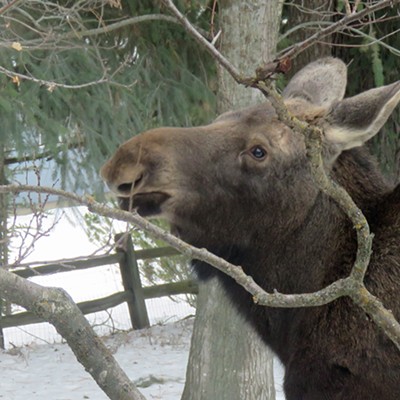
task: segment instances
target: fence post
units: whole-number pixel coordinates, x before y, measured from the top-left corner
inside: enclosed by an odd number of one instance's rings
[[[0,298],[0,349],[5,349],[5,342],[4,335],[4,331],[1,325],[1,321],[3,316],[3,299]]]
[[[139,271],[135,254],[131,236],[128,234],[123,233],[115,235],[116,247],[116,251],[124,253],[124,256],[120,262],[120,267],[124,289],[132,293],[131,301],[128,301],[128,306],[133,329],[140,329],[150,326],[142,287],[140,277]]]

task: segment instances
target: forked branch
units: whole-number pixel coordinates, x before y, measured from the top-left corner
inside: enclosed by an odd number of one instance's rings
[[[295,294],[267,293],[255,282],[251,276],[246,275],[241,267],[234,265],[204,249],[200,249],[192,246],[134,213],[108,207],[95,201],[91,196],[81,196],[61,190],[47,187],[23,185],[2,185],[0,189],[0,193],[11,193],[15,195],[22,192],[46,193],[62,197],[71,201],[77,205],[82,205],[98,215],[130,223],[140,228],[158,239],[162,240],[190,258],[201,260],[213,266],[231,277],[252,295],[256,303],[264,306],[289,308],[317,306],[325,305],[342,296],[350,296],[364,311],[368,313],[380,328],[387,334],[400,350],[400,325],[395,319],[390,311],[385,309],[381,302],[370,293],[360,284],[351,277],[337,281],[317,292],[308,294]],[[9,299],[6,293],[5,298],[13,303],[15,299]]]
[[[374,297],[364,286],[364,279],[370,260],[373,236],[370,232],[368,222],[363,214],[346,191],[328,177],[324,170],[321,153],[321,142],[322,136],[320,129],[290,115],[281,97],[274,88],[269,79],[274,73],[285,72],[290,68],[291,60],[307,48],[328,35],[344,29],[356,21],[360,21],[371,13],[399,4],[400,0],[385,0],[377,2],[359,12],[354,10],[338,21],[319,31],[302,42],[282,51],[277,59],[257,69],[255,77],[243,78],[240,73],[218,50],[214,45],[206,41],[196,30],[187,19],[175,6],[172,0],[160,0],[168,9],[182,24],[186,31],[205,47],[218,63],[228,71],[236,82],[259,89],[270,100],[282,122],[304,135],[309,159],[313,176],[320,189],[336,201],[352,222],[357,234],[357,241],[358,245],[356,259],[349,277],[341,281],[338,281],[319,292],[314,293],[324,297],[329,292],[328,299],[325,304],[340,296],[348,296],[373,318],[376,323],[382,327],[383,315],[385,315],[385,333],[399,346],[399,324],[395,319],[390,311],[385,310],[379,300]],[[367,310],[366,304],[380,304],[376,308],[372,307]],[[304,299],[297,297],[295,302],[298,306]],[[379,311],[380,317],[371,312],[372,308]],[[334,295],[332,298],[332,287]],[[335,291],[339,288],[339,292]]]

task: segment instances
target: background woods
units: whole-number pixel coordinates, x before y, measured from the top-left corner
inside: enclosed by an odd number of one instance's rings
[[[32,171],[37,184],[42,183],[43,170],[51,163],[52,184],[70,191],[85,191],[101,196],[103,188],[97,174],[98,168],[116,146],[136,133],[155,126],[166,125],[188,126],[208,123],[217,113],[263,101],[259,91],[239,85],[181,25],[179,20],[168,7],[168,2],[148,1],[14,1],[0,1],[0,110],[2,121],[0,129],[0,183],[29,183],[27,168]],[[208,43],[213,43],[244,76],[253,76],[256,69],[280,57],[291,65],[286,74],[277,76],[277,86],[281,88],[292,74],[310,61],[325,55],[338,56],[349,64],[348,96],[397,80],[400,63],[399,2],[310,0],[298,1],[265,1],[252,5],[236,0],[204,1],[175,1],[176,6]],[[193,392],[203,398],[255,399],[261,392],[265,398],[273,398],[267,352],[257,350],[254,337],[241,335],[243,321],[235,320],[218,287],[200,288],[198,319],[213,312],[207,327],[211,332],[216,328],[228,333],[222,343],[204,340],[205,324],[199,323],[195,329],[184,399],[193,399]],[[400,138],[399,113],[397,109],[378,137],[369,144],[390,178],[397,181],[400,177]],[[3,265],[13,264],[7,255],[11,229],[9,217],[17,208],[9,194],[1,193],[0,258]],[[386,6],[322,35],[321,33],[341,21],[380,3]],[[243,371],[239,379],[233,374],[224,374],[224,384],[215,380],[220,372],[241,360]],[[206,365],[207,353],[226,352],[218,358],[220,364]],[[303,50],[301,44],[314,35],[318,35],[313,44]],[[202,379],[198,373],[207,367],[210,373]],[[253,382],[251,391],[243,392],[250,378]],[[198,355],[200,339],[207,344]],[[253,343],[250,351],[242,340]],[[253,351],[261,357],[245,357]],[[220,320],[225,313],[227,317],[223,325]],[[295,55],[284,58],[293,49]],[[246,373],[251,370],[251,379]]]

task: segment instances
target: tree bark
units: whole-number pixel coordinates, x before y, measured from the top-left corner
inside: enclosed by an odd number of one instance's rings
[[[220,6],[219,16],[221,29],[220,50],[245,76],[254,76],[256,68],[272,60],[275,56],[281,18],[282,6],[282,0],[247,1],[233,0],[224,0],[219,2]],[[224,68],[218,65],[218,113],[241,108],[264,101],[264,97],[259,90],[238,85]]]
[[[185,386],[182,400],[207,400],[211,399],[226,400],[275,400],[275,391],[273,379],[272,353],[244,317],[237,312],[218,278],[214,278],[204,283],[200,283],[197,301],[197,310],[193,333]],[[219,14],[221,33],[220,45],[222,53],[246,76],[253,76],[256,68],[273,59],[275,54],[281,17],[282,2],[278,0],[258,1],[225,0],[219,2]],[[222,67],[218,66],[218,113],[245,107],[265,100],[259,91],[238,85]]]
[[[9,195],[6,193],[0,193],[0,268],[2,268],[6,265],[8,265],[8,247],[9,245],[7,237],[8,227],[8,201]],[[0,142],[0,184],[3,185],[7,183],[6,176],[5,153],[5,148],[4,143]],[[0,298],[0,320],[3,315],[7,315],[10,311],[10,307],[11,305],[7,302]],[[0,348],[4,349],[5,347],[3,330],[0,326]]]
[[[204,400],[208,399],[229,400],[275,400],[275,391],[273,379],[273,368],[271,352],[242,315],[238,313],[231,300],[226,294],[222,285],[217,277],[206,283],[200,284],[197,299],[197,310],[193,333],[185,387],[182,399],[187,400]]]

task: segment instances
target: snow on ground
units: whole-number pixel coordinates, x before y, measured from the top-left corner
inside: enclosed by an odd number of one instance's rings
[[[72,352],[66,344],[39,345],[34,344],[0,352],[0,368],[1,374],[0,399],[9,400],[107,400],[106,396],[98,387],[91,377],[77,361]],[[183,391],[190,339],[192,328],[192,318],[182,321],[161,326],[154,326],[148,329],[119,333],[107,338],[105,342],[127,374],[135,383],[148,400],[179,400]],[[283,371],[281,367],[275,364],[275,371],[277,390],[277,400],[284,400],[281,388]]]
[[[2,378],[0,389],[0,398],[8,400],[78,400],[85,399],[100,400],[107,399],[106,395],[99,389],[91,377],[77,361],[69,347],[63,343],[52,345],[32,345],[7,351],[0,354],[0,367]],[[185,368],[187,361],[191,327],[191,322],[184,322],[162,326],[155,326],[149,329],[114,335],[106,340],[106,344],[112,351],[117,360],[128,375],[138,386],[142,386],[141,391],[148,399],[179,400],[184,384]]]

